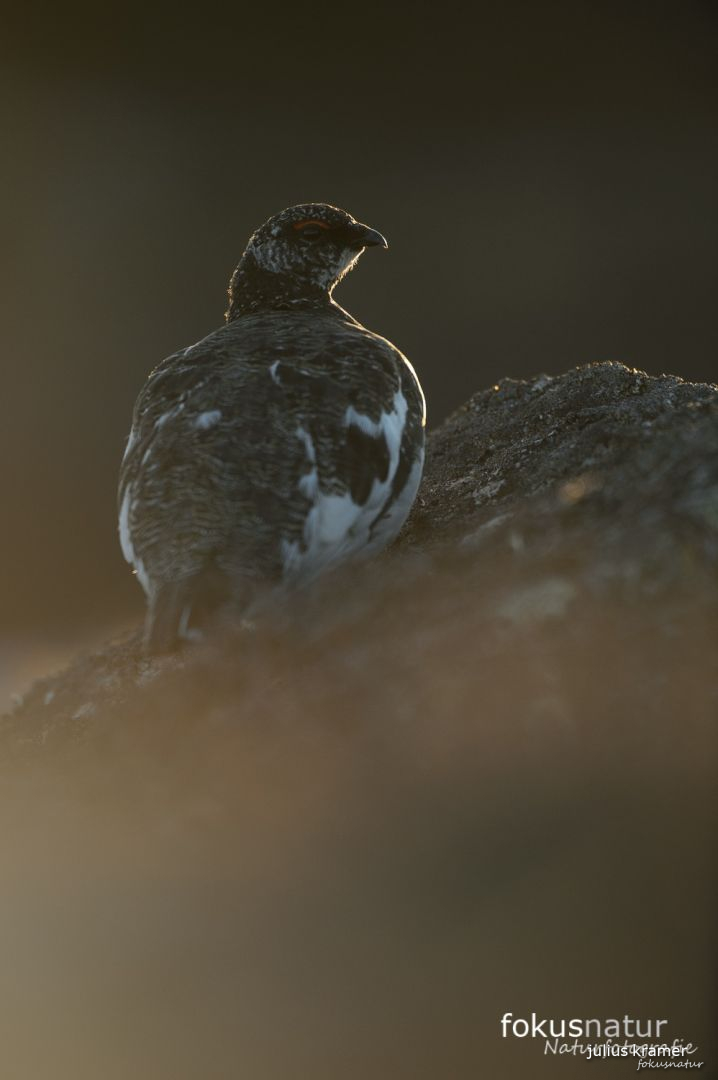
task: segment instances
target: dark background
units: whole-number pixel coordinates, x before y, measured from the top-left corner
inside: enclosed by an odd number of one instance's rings
[[[289,203],[322,199],[344,207],[388,236],[389,253],[370,252],[336,295],[353,314],[403,348],[422,376],[433,426],[472,392],[497,380],[607,359],[699,380],[715,378],[717,272],[716,20],[711,3],[474,5],[471,15],[457,6],[374,9],[360,6],[170,10],[79,8],[11,16],[2,43],[3,196],[2,291],[3,363],[3,491],[2,626],[5,666],[19,663],[29,640],[48,650],[141,617],[143,598],[118,552],[115,521],[115,479],[135,397],[147,373],[163,356],[202,337],[223,321],[226,282],[252,228]]]

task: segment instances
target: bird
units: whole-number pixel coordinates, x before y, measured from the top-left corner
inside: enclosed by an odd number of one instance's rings
[[[384,235],[335,206],[322,202],[291,205],[254,230],[230,279],[225,323],[200,341],[163,359],[150,373],[135,403],[130,431],[120,469],[118,499],[120,547],[147,595],[144,652],[153,655],[173,652],[185,641],[200,637],[219,609],[253,610],[262,597],[306,584],[340,563],[377,554],[396,537],[416,497],[424,461],[426,405],[419,379],[406,357],[385,338],[364,327],[334,300],[333,290],[368,247],[388,248]]]

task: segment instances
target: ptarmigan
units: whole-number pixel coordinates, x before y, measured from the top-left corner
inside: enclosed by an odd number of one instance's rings
[[[341,561],[378,552],[396,536],[415,498],[423,467],[425,408],[422,390],[410,363],[390,342],[362,326],[332,299],[332,290],[368,246],[388,246],[383,236],[334,206],[317,203],[293,206],[272,217],[252,235],[231,280],[226,324],[194,345],[168,357],[153,370],[136,403],[119,483],[119,527],[123,554],[132,565],[148,597],[145,643],[148,652],[168,652],[226,602],[245,610],[263,589],[306,581]]]

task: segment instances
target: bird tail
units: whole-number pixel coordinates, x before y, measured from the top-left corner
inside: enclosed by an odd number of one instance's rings
[[[228,599],[229,591],[226,576],[212,563],[193,576],[159,585],[150,601],[145,624],[144,650],[147,655],[159,655],[174,652],[183,640],[190,640],[201,637],[201,630],[223,602]]]

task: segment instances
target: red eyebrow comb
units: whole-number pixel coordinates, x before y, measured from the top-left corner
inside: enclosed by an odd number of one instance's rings
[[[309,226],[315,226],[327,230],[331,227],[320,220],[309,219],[298,222],[292,226],[296,230]]]

